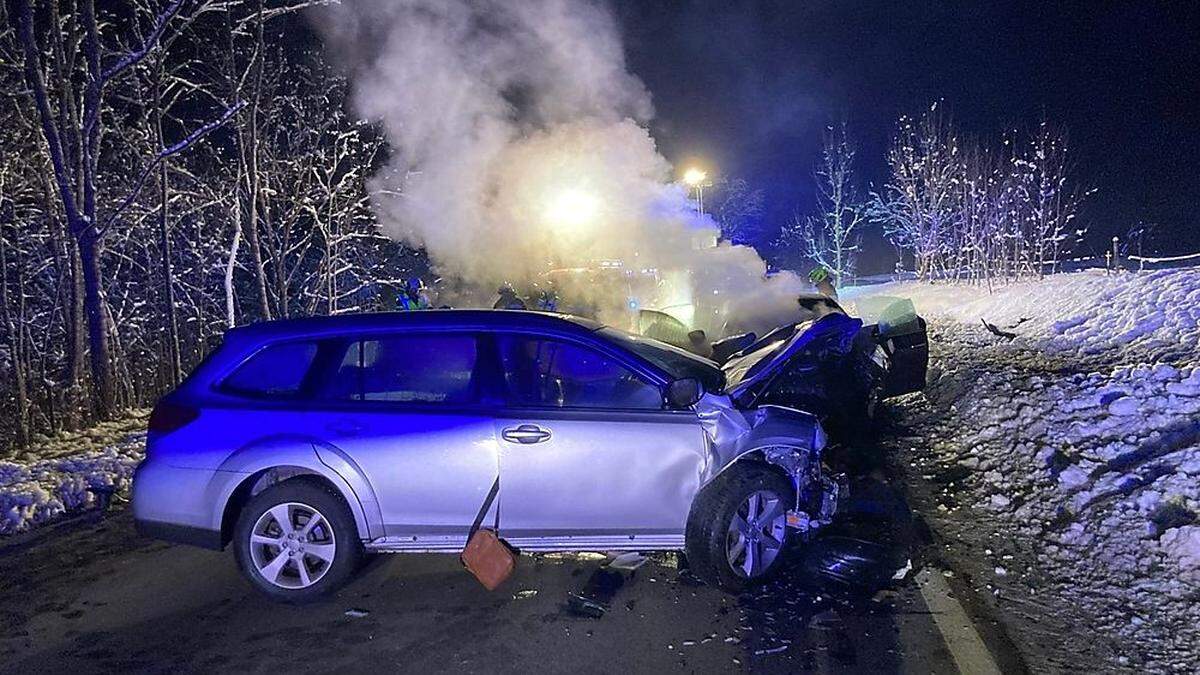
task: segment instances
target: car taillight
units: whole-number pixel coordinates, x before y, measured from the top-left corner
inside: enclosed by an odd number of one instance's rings
[[[199,410],[192,407],[164,401],[160,401],[153,409],[149,419],[148,431],[163,433],[175,431],[199,417]]]

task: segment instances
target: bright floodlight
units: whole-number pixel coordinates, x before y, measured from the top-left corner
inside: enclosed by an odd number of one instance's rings
[[[599,203],[595,196],[577,189],[571,189],[562,192],[552,199],[546,210],[546,216],[550,223],[554,225],[570,227],[580,227],[591,223],[597,215]]]
[[[706,180],[707,176],[706,172],[697,168],[690,168],[685,173],[683,178],[684,182],[693,187],[700,185]]]

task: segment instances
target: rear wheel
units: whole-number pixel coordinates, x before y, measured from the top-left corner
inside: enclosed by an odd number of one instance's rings
[[[787,544],[786,512],[794,502],[792,484],[783,476],[768,468],[751,464],[734,465],[700,493],[692,507],[687,534],[687,555],[692,572],[704,580],[732,591],[738,591],[767,579],[777,570]]]
[[[342,498],[317,483],[302,479],[292,479],[273,486],[252,498],[240,515],[234,532],[234,549],[240,569],[257,589],[274,599],[289,602],[310,601],[335,590],[346,582],[356,569],[362,556],[362,548],[352,514]]]

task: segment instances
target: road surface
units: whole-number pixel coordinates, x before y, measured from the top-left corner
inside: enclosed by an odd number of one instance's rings
[[[1020,662],[965,613],[943,577],[921,587],[917,570],[874,597],[809,589],[805,570],[795,563],[774,583],[749,595],[735,596],[695,583],[677,568],[675,556],[656,556],[616,587],[607,586],[609,610],[600,619],[577,616],[566,608],[568,593],[586,590],[601,560],[522,556],[515,577],[498,592],[487,593],[448,555],[383,556],[371,561],[351,584],[329,600],[301,607],[276,604],[257,594],[238,574],[231,554],[154,542],[135,535],[128,513],[117,512],[102,520],[90,516],[7,542],[0,549],[0,673],[53,672],[368,672],[872,672],[952,673],[994,661],[1006,672],[1020,669]]]

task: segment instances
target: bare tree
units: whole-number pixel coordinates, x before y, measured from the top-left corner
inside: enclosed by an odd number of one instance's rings
[[[109,325],[104,290],[103,255],[104,236],[138,195],[157,164],[178,153],[230,118],[239,106],[234,106],[171,146],[163,146],[141,170],[124,198],[113,202],[99,194],[102,146],[105,136],[106,90],[154,51],[185,1],[173,0],[156,14],[143,42],[128,50],[109,54],[104,46],[93,0],[80,0],[74,13],[60,17],[57,3],[51,3],[48,32],[52,46],[54,66],[49,69],[50,86],[47,82],[47,67],[38,43],[34,14],[27,0],[13,0],[11,15],[23,53],[25,79],[38,114],[57,186],[58,199],[70,233],[77,245],[83,279],[94,410],[101,418],[110,416],[117,405],[111,349],[113,326]],[[76,72],[59,68],[60,53],[67,48],[62,34],[81,36],[78,55],[81,65]]]
[[[715,186],[710,203],[714,204],[712,215],[720,227],[723,238],[736,244],[749,245],[759,243],[762,236],[762,217],[766,200],[762,189],[752,189],[746,180],[739,178],[730,178],[720,182]]]
[[[978,140],[961,138],[934,107],[917,121],[901,118],[900,130],[888,156],[891,173],[882,193],[873,195],[870,217],[881,223],[892,244],[914,256],[918,278],[961,280],[991,284],[996,279],[1038,276],[1054,270],[1070,239],[1082,230],[1074,225],[1082,200],[1088,195],[1074,184],[1064,135],[1043,122],[1028,138],[1015,131],[1006,133],[996,148]]]
[[[839,284],[853,278],[865,217],[865,205],[859,196],[854,182],[856,148],[847,133],[845,122],[828,127],[824,133],[821,163],[816,172],[819,215],[802,219],[800,226],[805,257],[831,271]]]

